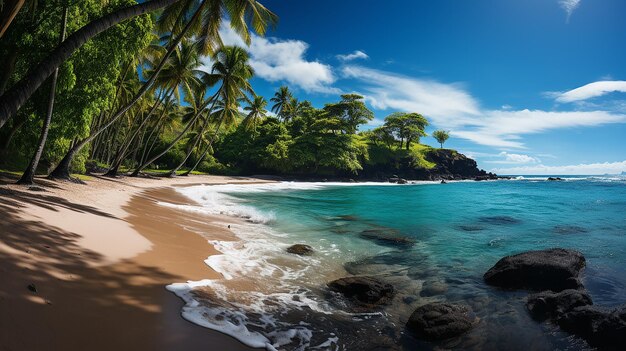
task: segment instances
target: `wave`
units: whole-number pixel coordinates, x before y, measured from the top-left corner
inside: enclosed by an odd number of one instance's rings
[[[569,181],[580,181],[603,182],[626,182],[626,177],[618,175],[612,176],[569,176],[555,175],[553,176],[514,176],[509,180],[526,181],[536,182],[539,181],[550,181],[550,178],[560,178],[559,180],[568,182]]]

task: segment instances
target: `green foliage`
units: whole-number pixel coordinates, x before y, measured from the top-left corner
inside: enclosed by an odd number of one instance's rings
[[[448,140],[449,136],[449,132],[442,130],[437,130],[433,132],[432,136],[436,139],[438,143],[440,143],[441,148],[443,148],[443,144]]]
[[[423,116],[417,113],[406,113],[396,112],[385,118],[385,126],[392,135],[400,140],[400,148],[402,148],[404,142],[406,141],[405,146],[408,151],[412,142],[419,143],[420,137],[426,136],[424,129],[429,123]]]

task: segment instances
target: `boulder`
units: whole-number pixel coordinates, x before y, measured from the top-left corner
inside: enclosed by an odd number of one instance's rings
[[[565,180],[559,177],[550,177],[546,180],[551,181],[562,181]]]
[[[477,319],[470,307],[463,305],[458,305],[446,303],[430,303],[416,309],[410,317],[406,327],[419,338],[427,340],[442,340],[458,336],[470,330],[477,321]]]
[[[397,181],[397,184],[406,184],[409,182],[405,179],[401,178]]]
[[[356,276],[354,277],[347,277],[338,279],[333,281],[328,284],[330,290],[341,294],[345,297],[349,299],[358,306],[372,307],[388,303],[392,299],[395,294],[395,290],[393,286],[372,277],[362,276]]]
[[[293,254],[302,255],[311,255],[314,251],[312,247],[308,245],[302,244],[296,244],[287,248],[286,251]]]
[[[602,350],[623,350],[626,343],[626,305],[611,311],[604,310],[593,306],[588,306],[578,307],[560,317],[557,322],[563,330],[579,336],[584,339],[592,346]]]
[[[591,298],[587,292],[582,290],[567,289],[557,293],[546,291],[531,295],[528,297],[526,305],[530,313],[532,318],[538,321],[543,321],[547,319],[556,319],[577,307],[592,305],[593,303]]]
[[[585,258],[579,251],[555,248],[544,250],[530,251],[502,258],[490,269],[484,275],[484,279],[487,284],[508,289],[523,289],[539,291],[550,290],[557,292],[568,289],[577,289],[583,286],[578,277],[585,264]]]
[[[404,248],[413,246],[415,243],[413,239],[405,237],[400,235],[398,231],[391,229],[369,229],[361,232],[360,236],[365,239],[371,240],[382,246],[400,247],[404,247]]]

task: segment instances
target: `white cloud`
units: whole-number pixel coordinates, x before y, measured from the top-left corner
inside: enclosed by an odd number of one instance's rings
[[[419,112],[434,119],[441,124],[447,121],[457,123],[468,116],[477,116],[480,110],[477,102],[457,84],[445,84],[433,80],[417,79],[395,74],[389,72],[353,65],[343,67],[342,72],[344,77],[358,80],[363,86],[363,94],[368,102],[376,109],[392,109],[409,112]]]
[[[501,153],[497,155],[505,159],[503,160],[487,161],[491,163],[510,164],[531,164],[542,163],[539,159],[528,155],[522,154],[517,154],[505,152],[501,152]]]
[[[548,93],[548,96],[552,96],[555,97],[557,102],[567,103],[572,102],[581,101],[605,95],[614,92],[619,92],[626,93],[626,81],[598,81],[596,82],[590,83],[569,91],[561,93]]]
[[[508,168],[496,168],[491,171],[499,174],[530,175],[592,175],[617,174],[626,171],[626,160],[619,162],[611,162],[572,165],[558,166],[548,166],[541,164]]]
[[[581,1],[582,0],[559,0],[559,3],[561,7],[565,10],[567,18],[567,22],[569,19],[574,11],[579,5]]]
[[[332,87],[336,79],[333,73],[331,66],[317,61],[310,61],[305,58],[309,45],[305,42],[298,40],[285,40],[274,38],[265,38],[252,34],[251,45],[247,48],[251,55],[250,64],[254,69],[257,76],[271,82],[284,81],[292,86],[299,87],[307,92],[340,93],[339,89]],[[225,45],[246,46],[239,36],[226,23],[220,30],[220,35]]]
[[[345,55],[339,55],[335,56],[341,61],[345,62],[354,60],[359,59],[368,59],[369,57],[365,52],[358,50],[357,50],[352,53]]]

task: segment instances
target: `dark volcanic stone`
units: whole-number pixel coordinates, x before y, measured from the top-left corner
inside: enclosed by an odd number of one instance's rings
[[[592,305],[592,299],[586,291],[570,289],[555,293],[546,291],[531,295],[528,297],[526,305],[533,319],[540,321],[552,318],[557,318],[577,307]]]
[[[486,216],[488,217],[483,217],[479,218],[479,221],[485,223],[497,225],[501,225],[516,224],[521,222],[521,221],[515,218],[508,216]]]
[[[562,226],[555,226],[553,230],[555,233],[560,234],[574,234],[587,233],[588,231],[587,229],[582,227],[570,225],[564,225]]]
[[[562,329],[568,332],[578,335],[587,341],[590,345],[602,350],[623,350],[626,343],[626,305],[609,312],[592,306],[585,306],[576,308],[560,317],[557,322]]]
[[[365,239],[371,240],[375,242],[380,245],[386,246],[397,247],[411,247],[416,243],[410,238],[404,237],[400,235],[396,230],[388,229],[369,229],[361,232],[360,236]]]
[[[392,299],[395,294],[395,290],[393,286],[371,277],[361,276],[354,277],[347,277],[338,279],[331,282],[328,285],[331,291],[337,292],[350,299],[358,305],[365,306],[374,306],[388,303]]]
[[[302,255],[311,255],[314,251],[312,247],[308,245],[302,244],[296,244],[287,248],[286,251],[293,254]]]
[[[416,309],[410,317],[406,327],[419,338],[427,340],[441,340],[450,338],[461,335],[471,329],[477,319],[470,308],[464,305],[457,305],[446,303],[430,303]]]
[[[582,286],[578,278],[580,272],[585,265],[585,259],[581,253],[577,251],[554,248],[545,250],[530,251],[502,258],[490,269],[484,275],[484,279],[487,284],[509,289],[525,289],[541,291],[545,290],[560,291],[568,289],[576,289]]]

